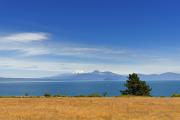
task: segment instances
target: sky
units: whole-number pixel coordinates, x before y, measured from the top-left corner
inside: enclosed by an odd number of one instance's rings
[[[0,77],[25,77],[29,78],[34,77],[42,77],[51,76],[64,73],[71,73],[90,72],[95,70],[106,71],[110,71],[121,74],[138,73],[148,74],[168,72],[173,72],[180,73],[180,6],[180,1],[176,0],[0,0]]]

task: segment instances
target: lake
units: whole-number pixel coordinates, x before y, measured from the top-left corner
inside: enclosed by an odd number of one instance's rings
[[[40,96],[44,94],[45,93],[56,94],[60,93],[60,94],[68,96],[81,95],[85,95],[93,93],[97,93],[101,94],[105,92],[108,92],[108,96],[116,96],[120,94],[120,92],[119,91],[124,89],[124,85],[123,87],[124,82],[122,81],[39,81],[41,82],[33,81],[6,81],[4,82],[0,82],[0,96],[21,96],[27,93],[32,96]],[[151,86],[152,90],[151,94],[154,96],[169,96],[173,94],[174,93],[180,93],[180,81],[176,81],[170,80],[172,81],[150,81],[147,83]]]

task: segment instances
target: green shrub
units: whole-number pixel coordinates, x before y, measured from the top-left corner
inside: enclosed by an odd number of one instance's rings
[[[104,92],[103,95],[103,97],[107,97],[108,96],[108,92]]]
[[[93,94],[85,95],[80,94],[82,95],[73,96],[76,97],[102,97],[100,94],[96,93],[91,93]]]
[[[62,97],[62,95],[60,94],[56,94],[52,97]]]
[[[90,94],[86,97],[102,97],[100,94],[96,93],[91,93],[93,94]]]
[[[76,97],[88,97],[85,95],[76,95],[78,96],[73,96]]]
[[[171,97],[180,97],[180,94],[172,94]]]
[[[46,93],[45,92],[44,97],[51,97],[51,94],[50,93]]]

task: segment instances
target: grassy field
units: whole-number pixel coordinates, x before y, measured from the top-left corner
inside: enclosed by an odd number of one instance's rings
[[[65,98],[0,98],[0,120],[180,120],[180,98],[154,98],[132,97],[128,98],[124,97],[116,98],[70,98],[63,97]]]

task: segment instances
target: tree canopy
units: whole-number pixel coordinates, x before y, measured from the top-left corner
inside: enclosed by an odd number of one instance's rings
[[[150,93],[151,89],[149,85],[147,85],[145,81],[141,81],[137,74],[133,73],[134,74],[129,74],[128,79],[124,85],[126,88],[126,89],[121,91],[122,95],[128,95],[143,96],[150,96]]]

